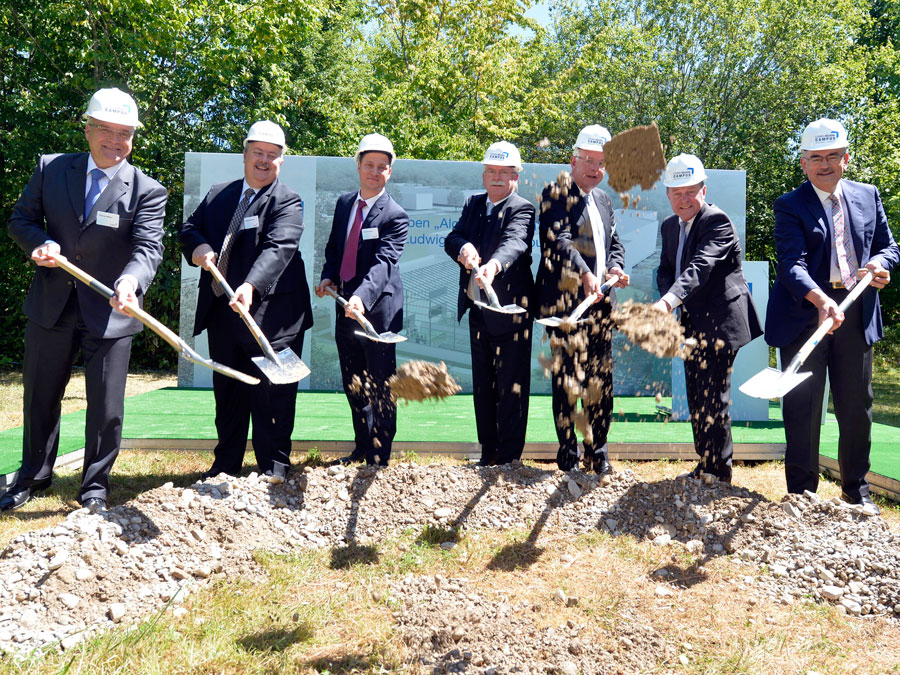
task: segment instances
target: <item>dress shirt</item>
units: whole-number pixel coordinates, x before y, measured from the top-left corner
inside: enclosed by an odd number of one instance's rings
[[[366,204],[362,211],[362,221],[365,222],[369,212],[374,204],[384,193],[386,189],[382,189],[377,195],[367,199],[362,198],[359,192],[353,203],[354,207],[351,210],[347,225],[345,236],[345,240],[349,235],[353,225],[355,218],[359,200],[363,199],[363,200]]]
[[[589,191],[585,196],[588,219],[591,226],[595,250],[595,275],[601,282],[605,281],[605,273],[606,269],[605,260],[606,256],[604,235],[600,213],[594,200],[592,195]]]
[[[842,281],[837,255],[837,248],[835,244],[835,237],[833,227],[831,193],[820,189],[814,185],[812,186],[820,200],[827,217],[826,221],[831,238],[831,253],[829,282],[838,282]],[[846,201],[843,195],[841,180],[833,192],[839,199],[844,218],[844,228],[850,228],[849,212]],[[851,259],[856,262],[856,266],[859,267],[858,260],[855,253],[852,236],[849,236],[846,248],[848,263]]]
[[[125,160],[123,159],[118,163],[108,168],[100,169],[104,175],[99,181],[99,188],[98,199],[108,185],[111,180],[116,174]],[[91,184],[91,172],[98,167],[92,155],[89,152],[86,175],[84,194],[86,200]]]

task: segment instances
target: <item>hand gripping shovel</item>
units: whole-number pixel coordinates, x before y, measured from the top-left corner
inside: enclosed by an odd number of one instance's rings
[[[251,357],[253,362],[273,384],[287,384],[300,381],[310,374],[310,370],[290,347],[276,353],[256,322],[252,317],[248,310],[239,303],[234,303],[242,319],[263,351],[265,356]],[[234,298],[235,294],[216,265],[212,263],[207,267],[230,299]]]
[[[211,360],[205,359],[193,349],[176,334],[134,303],[126,306],[129,314],[136,318],[152,330],[188,361],[204,366],[229,377],[253,385],[259,384],[259,379]],[[55,255],[54,259],[58,266],[109,300],[116,295],[113,291],[87,273],[71,263],[63,255]]]
[[[573,326],[579,323],[583,314],[596,300],[599,295],[606,295],[615,283],[619,281],[620,277],[618,275],[614,275],[600,286],[599,293],[593,293],[587,296],[575,309],[568,317],[556,317],[556,316],[537,319],[538,323],[550,327],[558,327],[563,324]]]
[[[483,289],[487,297],[489,302],[485,303],[479,300],[473,300],[474,304],[480,308],[506,314],[514,314],[523,313],[527,310],[516,304],[501,305],[495,291],[493,289],[491,284],[482,279]],[[476,277],[481,275],[483,268],[475,266],[474,270]]]
[[[829,317],[822,323],[796,354],[786,369],[782,372],[770,367],[761,371],[752,377],[739,387],[740,391],[749,396],[764,399],[781,398],[812,374],[808,372],[798,373],[798,371],[810,354],[832,327],[834,320]],[[865,276],[858,282],[839,306],[839,311],[844,312],[857,299],[872,280],[874,275],[868,271]]]
[[[394,332],[387,331],[379,334],[371,323],[361,314],[354,312],[353,314],[358,323],[364,328],[364,331],[355,331],[356,334],[377,342],[392,344],[402,342],[407,340],[407,338]],[[342,297],[330,286],[325,286],[325,292],[332,296],[344,309],[348,305],[347,300]]]

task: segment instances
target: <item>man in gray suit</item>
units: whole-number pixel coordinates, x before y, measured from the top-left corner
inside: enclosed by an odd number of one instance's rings
[[[20,508],[37,492],[49,488],[58,448],[61,402],[77,352],[81,350],[85,362],[87,405],[83,478],[78,500],[91,511],[105,510],[109,487],[109,475],[120,446],[124,406],[124,396],[132,337],[143,325],[123,311],[128,303],[141,304],[163,255],[163,226],[167,190],[127,162],[136,126],[140,126],[136,102],[127,94],[114,88],[98,90],[87,105],[85,133],[90,153],[42,155],[8,222],[8,233],[38,266],[25,301],[24,407],[23,461],[17,479],[0,501],[0,511]],[[62,254],[117,293],[109,302],[56,266],[55,255]]]

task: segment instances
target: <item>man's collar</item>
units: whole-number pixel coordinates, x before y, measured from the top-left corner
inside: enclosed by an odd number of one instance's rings
[[[110,181],[114,177],[121,167],[126,162],[125,158],[118,163],[110,167],[101,169]],[[99,168],[90,152],[88,152],[88,157],[86,175],[90,175],[91,171],[96,168]]]
[[[814,185],[810,180],[811,187],[813,188],[819,200],[823,202],[830,197],[831,194],[835,194],[839,199],[842,197],[842,187],[843,179],[840,179],[833,193],[823,190]]]
[[[365,199],[362,197],[360,191],[357,192],[357,196],[354,202],[364,199],[365,202],[367,207],[370,207],[378,201],[386,191],[384,187],[377,195],[373,196],[375,197]]]

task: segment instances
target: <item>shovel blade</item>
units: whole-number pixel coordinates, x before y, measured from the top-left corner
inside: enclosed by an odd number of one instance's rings
[[[547,317],[543,318],[537,319],[537,322],[543,325],[550,327],[558,327],[562,323],[562,319],[558,317]]]
[[[310,374],[310,370],[292,350],[288,348],[276,354],[277,362],[263,356],[252,357],[252,361],[273,384],[287,384],[300,381]]]
[[[407,337],[389,331],[378,334],[379,333],[372,334],[362,331],[355,331],[355,334],[377,342],[390,344],[402,342],[407,340]]]
[[[480,308],[506,314],[513,314],[524,313],[526,310],[522,307],[515,304],[509,304],[501,306],[494,306],[477,300],[473,303]]]
[[[793,373],[786,373],[773,368],[766,368],[755,375],[741,385],[738,389],[746,395],[757,398],[766,399],[772,399],[781,398],[811,375],[811,372]]]

